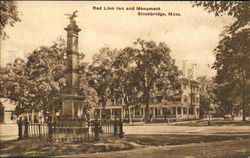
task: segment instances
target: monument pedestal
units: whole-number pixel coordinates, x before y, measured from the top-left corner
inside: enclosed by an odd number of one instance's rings
[[[61,96],[63,97],[62,114],[63,118],[82,118],[83,112],[83,108],[82,99],[84,99],[80,96],[76,96],[64,95],[66,96]]]

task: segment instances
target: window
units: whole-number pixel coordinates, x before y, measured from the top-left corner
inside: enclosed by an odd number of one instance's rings
[[[187,85],[185,84],[183,84],[183,89],[186,90],[187,89]]]
[[[185,103],[186,101],[187,103],[187,96],[185,94],[183,99]]]
[[[29,119],[30,122],[32,119],[31,115],[28,115]]]
[[[194,115],[194,108],[192,107],[189,108],[189,113],[190,115]]]
[[[153,103],[155,102],[154,98],[150,98],[150,102]]]
[[[122,105],[123,98],[117,98],[116,102],[118,106],[119,105]]]
[[[155,108],[155,115],[160,115],[160,108]]]
[[[196,92],[199,92],[199,87],[197,85],[196,90]]]
[[[187,112],[187,108],[185,107],[183,107],[183,114],[185,114],[186,116]]]
[[[196,97],[196,103],[199,103],[199,97]]]
[[[163,96],[156,96],[157,102],[162,102]]]
[[[141,97],[140,100],[141,103],[145,103],[146,100],[145,97]]]
[[[140,108],[136,108],[135,111],[135,115],[140,115]]]
[[[111,114],[110,109],[104,109],[106,110],[102,110],[103,119],[105,117],[110,118]]]
[[[100,116],[100,109],[95,109],[95,116]]]
[[[173,107],[173,114],[176,114],[176,107]]]
[[[115,99],[111,99],[111,105],[114,105],[115,103]]]
[[[175,101],[180,102],[181,102],[181,97],[178,97],[174,99]]]
[[[178,114],[181,115],[181,108],[183,107],[178,107]]]
[[[192,95],[192,99],[191,103],[195,103],[195,97],[196,96]]]

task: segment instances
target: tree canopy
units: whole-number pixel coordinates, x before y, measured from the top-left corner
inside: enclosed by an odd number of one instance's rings
[[[1,14],[0,23],[0,35],[1,39],[6,39],[4,38],[8,37],[4,29],[7,25],[9,25],[13,27],[16,22],[20,22],[22,20],[19,17],[19,13],[17,9],[17,2],[15,1],[10,0],[6,1],[0,1],[1,6],[0,9],[0,16]]]
[[[233,109],[238,108],[242,109],[243,115],[242,119],[245,120],[246,118],[246,109],[249,104],[249,88],[250,83],[249,79],[250,65],[249,66],[250,60],[249,44],[250,42],[250,1],[197,1],[193,2],[193,6],[202,6],[206,10],[215,14],[215,16],[221,16],[224,14],[234,17],[235,21],[231,25],[227,26],[221,35],[221,39],[218,44],[214,51],[216,58],[213,68],[217,71],[215,81],[218,85],[216,90],[215,88],[216,99],[218,103],[224,109],[225,113],[233,113]]]
[[[4,85],[3,89],[5,97],[9,99],[16,104],[16,108],[17,116],[25,112],[31,112],[31,110],[42,111],[45,117],[49,115],[54,111],[60,111],[62,102],[61,96],[61,92],[65,87],[65,82],[64,73],[66,69],[65,59],[66,49],[66,44],[63,39],[59,39],[50,46],[42,46],[36,49],[28,55],[27,60],[16,59],[13,64],[9,64],[6,68],[2,70],[1,75],[1,84]],[[83,101],[85,108],[85,113],[88,113],[91,107],[95,102],[96,98],[95,91],[87,86],[88,78],[85,78],[87,69],[86,63],[84,63],[80,60],[80,66],[81,71],[80,78],[80,92],[84,99]],[[80,59],[82,59],[85,55],[80,55]]]
[[[177,68],[173,60],[170,55],[171,50],[165,43],[161,42],[157,44],[156,42],[152,41],[145,41],[141,39],[137,39],[134,43],[136,47],[128,47],[124,49],[128,53],[133,54],[133,59],[136,66],[135,71],[139,84],[138,89],[142,92],[145,103],[146,108],[145,115],[145,121],[149,123],[149,105],[151,97],[154,95],[156,90],[162,91],[168,97],[173,96],[171,97],[176,97],[180,96],[181,92],[181,87],[179,82],[178,77],[180,73]],[[154,88],[157,84],[158,89]]]
[[[220,97],[222,102],[224,99],[223,105],[230,105],[231,109],[235,106],[239,106],[240,103],[243,111],[243,120],[245,120],[246,108],[249,103],[250,93],[249,88],[250,90],[250,80],[249,82],[250,74],[250,51],[249,53],[250,47],[249,45],[250,41],[250,29],[243,29],[243,30],[234,34],[230,35],[225,35],[223,39],[219,43],[219,44],[214,51],[216,56],[216,61],[213,68],[217,70],[217,74],[214,82],[218,83],[221,90],[217,90],[218,97]],[[224,97],[220,96],[224,94]]]
[[[210,13],[214,13],[215,16],[219,16],[226,15],[231,16],[235,18],[235,21],[229,26],[228,31],[230,32],[234,32],[243,27],[247,25],[249,26],[250,24],[250,2],[248,1],[195,1],[191,3],[193,3],[193,6],[201,6],[207,11]]]

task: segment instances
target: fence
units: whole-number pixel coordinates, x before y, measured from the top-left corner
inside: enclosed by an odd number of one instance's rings
[[[123,124],[122,120],[95,120],[88,122],[87,121],[74,119],[75,120],[62,120],[54,122],[42,123],[32,123],[25,121],[18,121],[18,133],[19,139],[30,139],[34,140],[53,141],[61,142],[62,141],[83,141],[90,142],[102,140],[104,139],[123,138]]]

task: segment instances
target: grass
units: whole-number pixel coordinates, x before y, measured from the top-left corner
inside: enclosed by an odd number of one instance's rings
[[[234,136],[220,136],[206,135],[208,136],[202,135],[173,135],[175,134],[167,135],[152,134],[148,135],[138,135],[133,134],[129,135],[125,135],[125,139],[115,140],[109,140],[103,141],[96,143],[83,143],[79,142],[77,143],[55,142],[35,142],[30,140],[12,141],[1,143],[0,152],[3,157],[7,156],[14,157],[18,156],[27,157],[43,157],[59,155],[84,154],[89,153],[105,152],[114,151],[127,150],[152,146],[165,146],[195,143],[201,143],[214,142],[226,140],[231,140],[248,139],[250,135]]]
[[[129,143],[118,140],[108,140],[96,143],[82,143],[78,142],[78,143],[56,142],[41,142],[28,140],[24,140],[18,141],[19,140],[16,140],[7,142],[0,144],[0,156],[7,157],[44,157],[56,155],[73,154],[88,153],[105,152],[109,151],[126,150],[132,149],[135,147]]]
[[[158,134],[142,135],[135,135],[131,134],[126,136],[126,140],[130,142],[134,142],[140,144],[140,145],[151,146],[157,146],[176,145],[186,144],[195,143],[203,143],[220,141],[227,140],[247,139],[249,139],[250,137],[249,135],[237,135],[231,136],[205,135],[180,135],[170,134],[166,135],[162,134],[163,135]]]
[[[216,120],[211,120],[211,126],[250,126],[250,122],[249,120],[245,121],[232,121]],[[208,120],[198,120],[196,121],[192,121],[182,122],[174,124],[172,124],[173,126],[177,125],[178,126],[193,126],[197,127],[202,126],[208,126]]]

